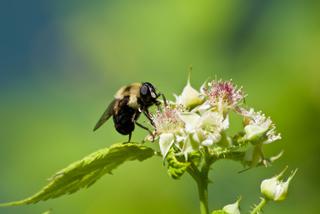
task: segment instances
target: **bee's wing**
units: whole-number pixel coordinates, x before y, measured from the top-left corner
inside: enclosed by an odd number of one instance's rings
[[[93,130],[94,131],[98,129],[100,127],[112,116],[114,111],[114,107],[116,104],[118,100],[116,99],[114,99],[109,105],[105,111],[102,115],[99,120],[95,126]]]

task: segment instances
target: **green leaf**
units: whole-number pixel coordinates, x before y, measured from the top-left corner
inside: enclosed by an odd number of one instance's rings
[[[46,211],[41,214],[51,214],[52,213],[52,209],[50,209]]]
[[[183,162],[178,160],[172,148],[168,153],[166,160],[168,164],[167,169],[168,167],[168,173],[173,179],[177,179],[181,177],[187,169],[189,167],[190,163],[191,162]]]
[[[99,150],[72,164],[58,172],[51,178],[49,184],[42,188],[39,192],[32,196],[23,200],[1,204],[0,206],[12,206],[30,204],[58,197],[67,194],[71,194],[83,188],[88,188],[106,173],[111,173],[113,169],[114,169],[126,161],[138,160],[142,161],[151,157],[154,155],[154,150],[141,144],[129,143],[124,144],[115,144],[110,147]]]

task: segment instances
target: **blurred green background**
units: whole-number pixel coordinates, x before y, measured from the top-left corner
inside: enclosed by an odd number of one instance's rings
[[[264,178],[270,177],[287,165],[291,168],[300,168],[293,182],[287,200],[280,204],[271,204],[265,208],[265,213],[320,213],[319,179],[320,145],[318,134],[320,130],[320,2],[312,0],[298,1],[253,0],[243,1],[230,0],[192,1],[81,1],[1,0],[0,7],[0,193],[0,202],[21,199],[37,191],[54,172],[96,150],[127,139],[115,132],[111,121],[94,134],[92,128],[117,89],[121,86],[136,81],[150,81],[171,99],[173,93],[180,93],[186,81],[188,65],[193,64],[192,83],[197,89],[207,77],[232,78],[236,84],[243,85],[248,96],[246,100],[247,104],[263,111],[272,117],[283,137],[282,141],[266,146],[266,154],[273,155],[284,149],[284,156],[269,169],[257,168],[241,174],[236,173],[243,168],[240,164],[226,161],[218,162],[209,177],[215,182],[210,186],[210,209],[217,209],[236,200],[238,196],[242,196],[242,210],[247,211],[252,203],[258,202],[260,181]],[[191,214],[198,213],[198,199],[195,185],[187,174],[179,181],[170,179],[160,159],[154,158],[142,163],[130,162],[115,170],[113,176],[105,176],[91,188],[71,195],[33,205],[0,209],[1,214],[30,214],[41,213],[51,208],[55,214],[69,213],[90,214],[111,213],[123,214],[148,213],[159,214],[180,213]],[[140,141],[147,132],[137,129],[132,139]]]

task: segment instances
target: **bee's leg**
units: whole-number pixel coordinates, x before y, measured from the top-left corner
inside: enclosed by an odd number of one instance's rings
[[[155,137],[151,130],[143,125],[139,123],[136,121],[135,124],[141,128],[147,130],[152,137],[152,142],[154,142]]]
[[[163,93],[159,93],[157,97],[157,98],[161,96],[162,96],[163,102],[165,107],[168,106],[166,97],[165,96]],[[161,110],[160,105],[161,107],[161,103],[162,102],[158,101],[157,100],[156,105],[158,109],[159,112]]]
[[[158,101],[156,103],[157,110],[160,111],[161,111],[161,103],[162,102]]]
[[[164,105],[165,107],[168,106],[166,98],[164,94],[161,94],[161,95],[163,99]]]
[[[149,109],[145,109],[141,112],[143,112],[146,117],[147,117],[153,127],[155,127],[155,125],[152,119],[151,118],[150,114],[148,110]]]
[[[132,135],[132,131],[131,133],[130,131],[128,141],[127,143],[130,143]]]

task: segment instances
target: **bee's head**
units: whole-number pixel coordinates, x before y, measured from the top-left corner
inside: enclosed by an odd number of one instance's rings
[[[140,98],[143,105],[150,106],[157,103],[157,99],[159,96],[156,92],[156,90],[154,86],[150,83],[148,82],[144,82],[141,87],[140,90]]]

